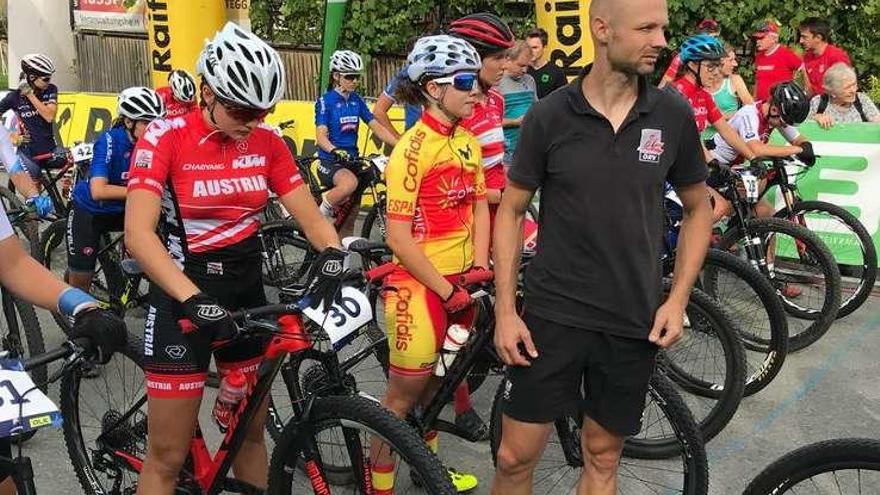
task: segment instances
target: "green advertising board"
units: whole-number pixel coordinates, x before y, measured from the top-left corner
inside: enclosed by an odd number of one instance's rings
[[[798,179],[799,193],[804,200],[819,200],[835,204],[848,210],[856,216],[872,236],[875,245],[880,251],[880,124],[840,124],[826,130],[811,122],[799,127],[800,132],[813,143],[816,154],[820,156],[816,165]],[[808,219],[809,228],[819,234],[835,255],[835,258],[844,263],[861,259],[857,241],[854,236],[822,230],[822,221]],[[779,133],[773,133],[771,144],[780,144],[784,142]],[[779,207],[783,206],[778,194],[769,196]],[[784,246],[779,246],[779,250],[784,250]]]

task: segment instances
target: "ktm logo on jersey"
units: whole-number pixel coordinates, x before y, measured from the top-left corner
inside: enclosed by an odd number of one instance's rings
[[[193,198],[216,196],[244,193],[266,191],[268,188],[265,177],[261,176],[222,179],[204,180],[197,180],[193,182]]]
[[[246,155],[235,159],[232,163],[232,169],[244,169],[256,167],[262,167],[266,166],[266,156],[261,155],[250,154],[252,155]]]

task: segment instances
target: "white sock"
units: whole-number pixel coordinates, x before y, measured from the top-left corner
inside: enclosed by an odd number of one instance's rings
[[[321,204],[319,208],[322,215],[328,218],[332,218],[334,214],[334,207],[325,199],[323,199]]]

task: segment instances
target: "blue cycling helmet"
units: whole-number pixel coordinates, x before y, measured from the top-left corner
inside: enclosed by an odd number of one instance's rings
[[[718,38],[714,36],[704,34],[700,34],[689,37],[681,46],[679,55],[680,59],[683,63],[694,62],[700,62],[706,60],[719,60],[725,56],[724,46]]]

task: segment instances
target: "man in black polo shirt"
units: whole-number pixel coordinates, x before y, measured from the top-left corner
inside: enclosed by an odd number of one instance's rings
[[[536,90],[538,99],[543,98],[557,89],[566,85],[567,81],[564,73],[561,68],[554,63],[550,62],[546,56],[545,50],[548,40],[548,33],[543,29],[537,28],[527,34],[526,41],[532,53],[532,64],[528,69],[528,74],[534,78],[536,83]]]
[[[704,182],[708,175],[692,111],[683,99],[662,92],[646,81],[666,43],[663,35],[668,19],[665,0],[592,0],[589,22],[595,45],[595,61],[576,81],[535,104],[525,118],[519,145],[496,220],[494,250],[497,288],[495,344],[508,369],[503,398],[503,437],[497,455],[497,469],[492,494],[531,494],[532,475],[555,419],[565,414],[583,414],[582,445],[587,459],[577,492],[598,495],[615,493],[617,469],[625,436],[637,434],[657,349],[671,345],[682,336],[685,306],[710,241],[711,213]],[[660,258],[662,242],[664,181],[671,182],[686,209],[671,296],[663,303]],[[537,253],[525,276],[525,314],[521,320],[515,308],[515,291],[521,245],[521,223],[535,190],[542,189]]]

